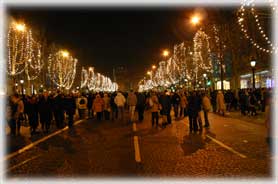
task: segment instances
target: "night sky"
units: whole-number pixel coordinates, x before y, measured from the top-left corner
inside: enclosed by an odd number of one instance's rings
[[[68,49],[79,61],[79,71],[82,66],[94,66],[96,71],[112,77],[112,68],[118,66],[125,66],[128,70],[130,78],[135,82],[139,80],[153,64],[157,64],[161,59],[161,53],[164,48],[173,49],[174,44],[187,40],[192,40],[196,29],[189,24],[189,17],[196,11],[201,11],[205,19],[207,19],[214,14],[214,10],[200,9],[185,7],[187,8],[125,8],[127,9],[89,8],[61,9],[55,8],[40,8],[36,7],[30,8],[15,8],[9,9],[8,14],[17,19],[21,19],[28,24],[37,29],[44,29],[48,42],[50,43],[54,42]]]

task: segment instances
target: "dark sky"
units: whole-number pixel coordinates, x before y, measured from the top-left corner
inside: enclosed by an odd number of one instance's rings
[[[123,65],[127,68],[131,79],[138,80],[138,78],[142,78],[148,68],[153,64],[157,64],[161,58],[161,51],[165,48],[172,49],[174,44],[182,42],[184,40],[192,40],[195,31],[193,27],[188,24],[189,18],[196,10],[195,8],[134,8],[119,9],[97,8],[78,8],[74,9],[42,8],[34,7],[36,8],[16,8],[10,9],[8,13],[14,17],[22,19],[33,27],[46,30],[47,41],[60,44],[73,53],[75,57],[79,59],[79,67],[84,66],[94,66],[96,71],[112,77],[112,67]],[[212,15],[206,10],[202,10],[205,16]]]

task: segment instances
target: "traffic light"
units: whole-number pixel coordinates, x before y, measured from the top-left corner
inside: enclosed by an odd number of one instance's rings
[[[211,80],[208,80],[207,82],[207,86],[210,86],[211,84]]]

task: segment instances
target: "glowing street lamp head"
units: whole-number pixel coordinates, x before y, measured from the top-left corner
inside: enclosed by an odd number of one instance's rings
[[[151,75],[151,72],[149,71],[148,70],[147,75]]]
[[[169,56],[169,51],[168,50],[164,50],[163,53],[164,58],[165,57]]]
[[[26,30],[24,29],[26,29],[24,24],[19,23],[15,23],[14,25],[16,30],[22,32]]]
[[[194,15],[191,19],[191,23],[194,25],[195,25],[199,24],[200,20],[200,17],[198,15]]]
[[[67,51],[61,51],[62,56],[66,58],[69,57],[69,52]]]
[[[156,69],[156,66],[154,65],[152,65],[152,69]]]

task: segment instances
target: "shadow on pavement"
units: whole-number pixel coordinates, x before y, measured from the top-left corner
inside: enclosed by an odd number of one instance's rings
[[[210,142],[212,140],[205,136],[208,135],[214,138],[215,136],[216,135],[208,130],[210,129],[205,129],[203,133],[202,132],[194,133],[190,133],[190,134],[183,137],[183,144],[181,144],[181,146],[184,152],[184,155],[190,155],[196,152],[201,149],[204,149],[206,144]]]

